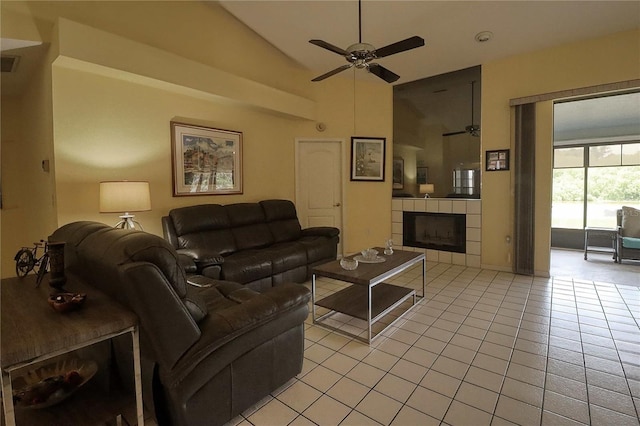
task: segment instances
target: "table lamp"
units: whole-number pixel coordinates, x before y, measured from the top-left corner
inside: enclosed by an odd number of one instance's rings
[[[434,193],[435,191],[434,184],[430,184],[426,183],[428,184],[420,184],[419,188],[419,192],[425,194],[424,198],[430,198],[430,194]]]
[[[143,181],[109,181],[105,182],[100,182],[100,213],[125,213],[120,216],[121,220],[113,227],[127,229],[143,229],[139,222],[134,220],[135,215],[129,212],[147,211],[151,210],[150,199],[149,182]]]

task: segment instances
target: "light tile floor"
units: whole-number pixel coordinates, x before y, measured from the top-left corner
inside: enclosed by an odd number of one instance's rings
[[[311,317],[306,322],[304,366],[300,375],[231,422],[240,425],[542,425],[640,425],[640,287],[566,278],[537,278],[444,264],[428,263],[427,294],[412,311],[384,333],[370,346],[312,324]],[[421,288],[421,269],[413,269],[399,277],[395,283]],[[319,283],[319,290],[328,293],[340,287],[335,281],[325,280]],[[363,325],[361,321],[341,319],[343,326],[355,331]]]

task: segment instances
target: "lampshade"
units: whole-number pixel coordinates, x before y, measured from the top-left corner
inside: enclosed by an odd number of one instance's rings
[[[428,184],[420,184],[419,188],[419,192],[422,193],[427,194],[431,194],[435,192],[435,189],[434,184],[430,184],[426,183]]]
[[[100,183],[100,213],[115,213],[145,211],[151,210],[150,199],[149,182],[143,181],[109,181]]]

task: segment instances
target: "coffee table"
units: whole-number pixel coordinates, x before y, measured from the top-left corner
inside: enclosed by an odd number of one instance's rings
[[[388,256],[380,254],[386,261],[379,263],[367,263],[359,262],[357,269],[350,271],[342,268],[338,260],[329,262],[312,268],[312,313],[313,323],[369,344],[414,307],[417,303],[416,298],[423,298],[426,293],[426,261],[424,253],[395,250],[393,254]],[[384,281],[405,271],[418,263],[422,263],[422,295],[417,295],[415,289],[391,284]],[[363,337],[327,323],[326,320],[337,313],[341,313],[363,320],[367,322],[367,338]],[[347,287],[319,300],[316,293],[317,277],[326,277],[352,284]],[[392,311],[411,298],[413,303],[394,320],[374,335],[372,329],[372,325],[379,321]],[[317,305],[330,310],[320,316],[316,314]],[[383,253],[383,248],[376,247],[379,253]]]

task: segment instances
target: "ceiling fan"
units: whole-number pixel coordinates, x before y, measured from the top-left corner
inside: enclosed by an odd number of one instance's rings
[[[461,131],[451,132],[447,133],[443,133],[442,136],[450,136],[468,133],[472,136],[476,137],[480,137],[480,126],[474,123],[474,89],[475,81],[471,81],[471,124],[465,127],[465,130]]]
[[[358,43],[352,44],[344,50],[329,43],[323,40],[313,39],[308,42],[338,54],[344,56],[349,63],[335,69],[313,79],[314,82],[323,80],[338,73],[353,67],[360,69],[366,68],[369,72],[390,83],[397,81],[400,76],[372,61],[374,60],[419,47],[424,46],[425,42],[421,37],[415,36],[406,39],[377,49],[373,45],[366,43],[362,43],[361,31],[362,27],[361,20],[361,0],[358,1],[359,27],[359,39]]]

